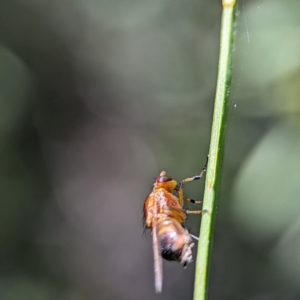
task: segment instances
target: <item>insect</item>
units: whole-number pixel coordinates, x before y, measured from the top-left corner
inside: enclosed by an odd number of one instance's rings
[[[162,265],[162,258],[171,261],[179,261],[185,268],[192,260],[192,248],[194,245],[192,238],[193,237],[184,226],[184,224],[188,214],[201,214],[202,210],[187,210],[183,209],[184,200],[194,203],[199,203],[203,202],[184,197],[184,183],[201,179],[206,169],[207,161],[200,174],[195,176],[184,179],[178,182],[167,175],[164,170],[160,173],[153,185],[153,189],[149,196],[145,200],[143,208],[145,227],[152,229],[152,241],[154,256],[155,289],[158,294],[162,291],[162,282],[163,278]]]

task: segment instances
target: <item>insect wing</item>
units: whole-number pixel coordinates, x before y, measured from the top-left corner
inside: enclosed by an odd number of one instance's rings
[[[154,213],[152,223],[152,242],[154,257],[154,269],[155,285],[155,289],[156,293],[158,293],[162,292],[163,275],[162,262],[162,258],[160,254],[160,246],[157,233],[157,221],[158,205],[157,201],[158,201],[157,197],[155,197],[154,206]]]

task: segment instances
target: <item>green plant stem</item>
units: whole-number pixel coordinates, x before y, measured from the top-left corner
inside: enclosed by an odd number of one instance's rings
[[[194,300],[202,300],[207,299],[208,293],[208,284],[211,255],[213,238],[214,222],[216,214],[216,202],[219,186],[222,162],[225,140],[225,131],[227,116],[227,111],[231,78],[231,66],[232,54],[234,18],[235,14],[235,0],[223,0],[223,6],[221,32],[221,38],[217,85],[215,100],[211,138],[207,171],[205,185],[203,208],[203,213],[201,222],[196,265],[194,291]]]

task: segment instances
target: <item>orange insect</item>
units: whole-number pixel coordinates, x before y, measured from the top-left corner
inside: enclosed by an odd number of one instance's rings
[[[184,200],[194,203],[201,203],[201,201],[196,201],[192,199],[184,197],[183,185],[184,183],[200,179],[206,170],[206,163],[200,174],[183,180],[177,183],[177,181],[168,176],[165,171],[162,171],[153,185],[153,190],[145,201],[143,209],[145,226],[147,228],[152,228],[152,237],[154,257],[155,291],[158,293],[162,291],[162,257],[169,261],[177,261],[183,264],[183,268],[192,261],[192,252],[191,250],[194,245],[191,234],[185,229],[184,224],[188,214],[201,214],[202,210],[187,210],[183,209],[183,204]]]

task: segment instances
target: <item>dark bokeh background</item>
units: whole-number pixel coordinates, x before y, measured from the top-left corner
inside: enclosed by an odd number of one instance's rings
[[[0,0],[0,300],[33,300],[64,299],[75,300],[114,299],[192,299],[194,263],[184,271],[178,263],[164,263],[164,290],[161,296],[154,296],[153,279],[153,263],[150,232],[143,236],[142,205],[157,174],[164,169],[173,177],[179,179],[199,173],[205,161],[208,150],[217,69],[221,8],[220,1],[196,0],[181,1],[87,0]],[[280,300],[300,299],[300,182],[299,178],[300,158],[299,110],[300,78],[300,1],[267,0],[249,1],[242,0],[237,13],[235,59],[221,195],[219,201],[211,276],[210,299]],[[203,181],[187,186],[188,196],[202,199]],[[195,235],[199,232],[199,218],[192,215],[186,224]]]

